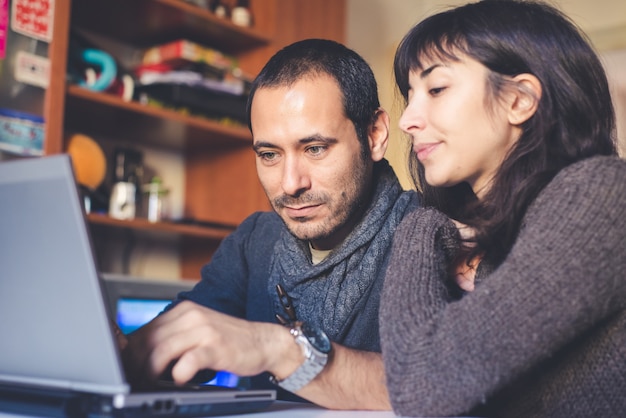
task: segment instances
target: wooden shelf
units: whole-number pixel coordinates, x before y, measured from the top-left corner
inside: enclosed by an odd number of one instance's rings
[[[125,102],[118,96],[97,92],[75,85],[69,85],[67,93],[65,119],[66,130],[80,132],[88,132],[134,143],[156,145],[177,150],[213,147],[229,147],[248,146],[253,142],[249,129],[239,126],[227,126],[211,120],[187,115],[171,110],[141,104],[137,102]]]
[[[246,126],[226,126],[216,121],[133,102],[124,102],[120,97],[70,85],[68,70],[73,74],[72,43],[79,37],[112,54],[124,66],[135,67],[143,49],[176,40],[185,39],[220,51],[235,58],[243,71],[251,76],[256,75],[275,52],[294,41],[307,38],[325,38],[344,42],[345,0],[294,1],[290,0],[254,0],[250,3],[254,24],[251,28],[241,27],[185,0],[55,0],[53,36],[48,48],[50,64],[50,83],[44,99],[45,155],[67,152],[68,138],[76,132],[92,136],[109,154],[118,146],[138,147],[143,151],[163,155],[162,161],[184,162],[183,213],[195,219],[236,225],[254,211],[272,209],[258,179],[252,149],[252,137]],[[90,214],[87,219],[105,271],[116,271],[130,260],[126,247],[134,242],[142,249],[155,249],[155,256],[165,251],[179,259],[180,277],[199,278],[200,270],[215,252],[220,243],[234,229],[167,222],[151,223],[144,219],[125,221],[98,214]]]
[[[90,224],[107,226],[140,231],[165,233],[177,236],[191,237],[212,240],[220,240],[224,238],[234,230],[234,227],[225,226],[223,227],[210,227],[169,222],[162,222],[152,223],[145,219],[121,220],[115,219],[105,215],[95,213],[87,214],[87,218]]]
[[[142,48],[180,38],[201,41],[206,45],[217,47],[221,50],[235,53],[261,46],[270,42],[271,38],[253,28],[241,27],[233,24],[230,20],[219,18],[209,11],[181,0],[80,0],[72,2],[73,12],[72,19],[76,27],[94,32]]]

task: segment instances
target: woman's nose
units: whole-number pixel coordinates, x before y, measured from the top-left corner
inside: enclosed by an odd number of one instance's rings
[[[410,133],[416,130],[421,130],[425,125],[425,120],[422,112],[414,101],[410,101],[407,105],[402,114],[399,120],[399,126],[401,130],[407,133]]]

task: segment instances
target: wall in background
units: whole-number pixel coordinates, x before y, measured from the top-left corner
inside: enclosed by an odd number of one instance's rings
[[[466,3],[466,0],[348,0],[347,27],[346,44],[362,55],[371,64],[379,84],[379,89],[382,105],[391,113],[392,125],[391,142],[387,157],[399,176],[404,187],[411,187],[406,168],[408,142],[396,125],[402,107],[396,99],[392,74],[392,63],[395,50],[400,40],[411,27],[425,17],[449,7]],[[605,62],[615,101],[616,112],[618,116],[618,132],[622,157],[626,155],[626,70],[626,3],[622,0],[557,0],[551,2],[569,15],[591,38]]]

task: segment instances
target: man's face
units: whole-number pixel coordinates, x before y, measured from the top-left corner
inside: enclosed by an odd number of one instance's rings
[[[353,124],[344,114],[341,92],[336,82],[327,75],[303,79],[291,86],[259,89],[255,94],[251,108],[251,121],[258,176],[273,207],[293,234],[300,239],[309,240],[315,249],[332,249],[345,238],[359,220],[367,200],[371,181],[372,160],[364,160],[361,147]]]

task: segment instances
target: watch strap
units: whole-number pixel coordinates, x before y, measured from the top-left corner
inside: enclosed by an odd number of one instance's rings
[[[309,383],[324,369],[328,359],[328,354],[320,352],[314,348],[302,332],[299,323],[289,330],[294,337],[295,341],[301,348],[305,358],[304,361],[294,372],[284,379],[278,380],[272,376],[271,381],[282,388],[291,392],[296,392]]]

